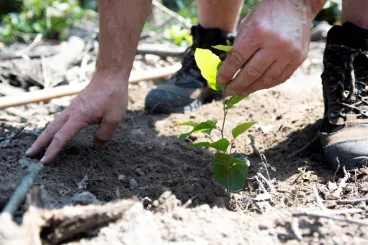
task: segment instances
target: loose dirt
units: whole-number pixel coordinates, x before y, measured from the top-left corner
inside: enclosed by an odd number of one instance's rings
[[[213,153],[208,150],[187,148],[190,142],[198,142],[205,137],[197,134],[186,141],[178,141],[177,136],[189,129],[173,127],[178,123],[190,120],[197,122],[208,120],[222,120],[221,102],[214,102],[204,105],[195,112],[186,114],[154,115],[143,110],[144,99],[151,87],[135,86],[130,87],[129,109],[114,138],[105,148],[98,150],[92,148],[94,127],[83,129],[61,152],[54,164],[44,167],[35,185],[44,185],[55,209],[70,204],[73,195],[86,191],[94,194],[99,201],[105,202],[136,197],[151,211],[143,210],[143,205],[139,204],[120,220],[96,231],[94,235],[88,234],[68,242],[72,244],[144,244],[149,240],[154,244],[298,244],[368,244],[367,227],[324,219],[297,218],[298,230],[293,225],[292,213],[298,210],[319,210],[312,187],[317,186],[320,195],[328,209],[336,210],[350,208],[360,208],[361,212],[350,215],[354,218],[365,218],[367,209],[365,203],[338,205],[334,199],[368,198],[368,171],[364,169],[352,171],[339,196],[332,197],[344,174],[340,172],[335,176],[337,166],[327,166],[317,140],[299,154],[295,154],[316,136],[323,113],[322,93],[319,85],[303,87],[308,82],[319,84],[315,77],[304,76],[302,80],[294,77],[292,89],[287,86],[254,94],[230,111],[226,125],[229,130],[239,123],[246,121],[258,121],[256,125],[238,140],[234,150],[247,156],[251,162],[250,177],[243,191],[230,195],[212,180],[210,159]],[[35,139],[35,131],[26,130],[6,148],[0,150],[0,208],[4,207],[25,171],[18,162]],[[251,146],[249,136],[253,136],[259,149],[267,158],[269,176],[277,192],[269,198],[262,199],[263,191],[255,177],[259,172],[268,179],[265,167]],[[52,105],[29,105],[38,113],[52,119],[64,106],[55,106],[58,100]],[[5,133],[12,131],[17,124],[3,121],[1,127]],[[152,202],[163,194],[160,204],[155,206]],[[299,241],[295,233],[302,234],[303,240]],[[158,209],[170,205],[174,208]],[[170,191],[175,197],[169,195],[166,191]],[[26,111],[28,106],[19,109]],[[40,126],[33,124],[30,128]],[[179,203],[187,205],[183,208]]]

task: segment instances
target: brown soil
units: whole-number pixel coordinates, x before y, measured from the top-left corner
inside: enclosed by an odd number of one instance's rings
[[[154,213],[154,218],[160,225],[162,244],[173,242],[199,242],[196,244],[277,244],[281,243],[294,244],[299,243],[291,228],[292,212],[301,209],[318,210],[312,188],[317,185],[322,199],[328,199],[336,168],[330,168],[324,160],[322,152],[317,142],[297,156],[292,156],[318,134],[318,129],[323,110],[321,91],[318,87],[303,91],[297,90],[277,89],[255,94],[234,108],[229,114],[226,128],[230,130],[237,124],[246,121],[258,121],[256,125],[237,141],[235,150],[246,155],[251,160],[250,179],[246,183],[244,191],[229,195],[212,180],[210,159],[213,152],[201,149],[188,149],[188,142],[181,142],[176,137],[188,129],[172,127],[177,123],[190,120],[198,122],[214,119],[220,120],[222,115],[221,102],[214,102],[203,106],[195,112],[186,114],[160,115],[153,115],[143,111],[144,98],[149,89],[133,85],[130,90],[130,105],[126,118],[122,122],[113,140],[103,150],[94,150],[92,144],[94,126],[83,130],[65,147],[54,164],[45,167],[38,178],[36,185],[43,185],[53,202],[55,208],[68,204],[74,194],[86,191],[93,193],[99,200],[104,202],[137,196],[140,200],[146,197],[152,200],[159,198],[165,191],[170,191],[183,203],[191,199],[192,203],[188,208],[177,208],[183,217],[176,220],[171,213],[164,211]],[[368,242],[368,235],[361,226],[335,222],[326,219],[300,218],[299,225],[306,244],[363,244]],[[9,147],[0,150],[0,209],[4,206],[19,182],[24,170],[18,162],[35,139],[34,133],[25,130]],[[248,135],[254,136],[257,145],[267,158],[269,165],[269,173],[277,192],[270,200],[257,202],[249,200],[258,196],[262,191],[254,176],[258,173],[267,174],[257,155],[253,152]],[[368,197],[368,171],[363,169],[352,172],[347,184],[338,199]],[[118,231],[124,223],[130,221],[125,219],[110,225],[111,234],[104,229],[94,238],[83,238],[84,244],[118,244]],[[30,108],[47,108],[38,115],[52,115],[62,108],[56,107],[50,110],[50,105],[31,105]],[[333,200],[325,204],[330,209],[352,208],[353,205],[344,206],[338,205]],[[366,207],[360,202],[361,213],[352,215],[356,218],[365,217]],[[188,141],[199,141],[204,136],[196,135]],[[202,241],[190,239],[190,234],[202,237]],[[220,207],[212,210],[203,204]],[[136,186],[131,186],[131,178],[137,182]],[[2,124],[7,131],[13,128]],[[341,178],[344,174],[338,174],[337,179]],[[130,244],[126,240],[120,244]]]

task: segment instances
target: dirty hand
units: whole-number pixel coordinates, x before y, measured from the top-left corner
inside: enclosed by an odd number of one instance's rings
[[[100,125],[95,134],[94,143],[96,147],[101,147],[111,139],[126,111],[128,100],[128,87],[126,82],[127,78],[122,75],[115,72],[111,72],[104,70],[100,70],[95,73],[90,83],[71,103],[44,131],[33,144],[31,148],[25,154],[30,157],[40,154],[44,148],[48,147],[46,153],[40,162],[47,163],[53,161],[66,143],[83,128],[89,125],[99,124]]]
[[[302,63],[305,59],[307,55],[310,37],[310,29],[312,20],[315,14],[311,4],[305,3],[309,1],[291,0],[264,0],[254,7],[250,13],[241,23],[234,43],[233,48],[219,70],[217,80],[223,85],[228,84],[226,91],[229,96],[234,94],[246,96],[255,91],[272,87],[282,83],[287,80]],[[242,70],[233,78],[240,68]]]

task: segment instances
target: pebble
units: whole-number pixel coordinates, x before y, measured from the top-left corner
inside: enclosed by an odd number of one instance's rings
[[[99,205],[103,203],[97,199],[95,195],[90,192],[86,191],[83,191],[85,192],[74,194],[72,197],[70,201],[70,204],[74,206],[77,205]]]
[[[126,176],[122,174],[118,176],[118,180],[121,182],[125,182],[126,180]]]
[[[139,168],[138,168],[134,171],[140,176],[144,176],[145,175],[143,171]]]
[[[130,187],[134,187],[138,185],[137,181],[133,178],[131,178],[129,182],[130,186]]]
[[[260,224],[259,227],[260,230],[267,230],[270,228],[265,224]]]
[[[367,206],[365,202],[366,201],[363,201],[359,202],[360,203],[356,206],[359,208],[365,210]]]

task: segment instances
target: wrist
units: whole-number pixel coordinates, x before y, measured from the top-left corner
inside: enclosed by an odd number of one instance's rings
[[[91,81],[90,83],[93,84],[98,84],[98,86],[106,87],[107,86],[112,87],[123,88],[127,87],[127,86],[129,82],[129,76],[130,72],[131,71],[127,72],[123,69],[117,69],[114,67],[97,67],[97,65]]]
[[[327,1],[328,0],[301,0],[307,3],[310,7],[312,12],[313,18],[318,14],[318,13],[324,6]]]
[[[298,12],[302,12],[303,14],[307,14],[310,20],[312,21],[318,13],[323,7],[327,1],[328,0],[281,0],[282,4],[286,4],[284,6],[290,5],[291,3],[293,9]],[[280,0],[276,0],[277,1],[275,2],[280,2]],[[275,1],[275,0],[269,0],[271,1]]]

